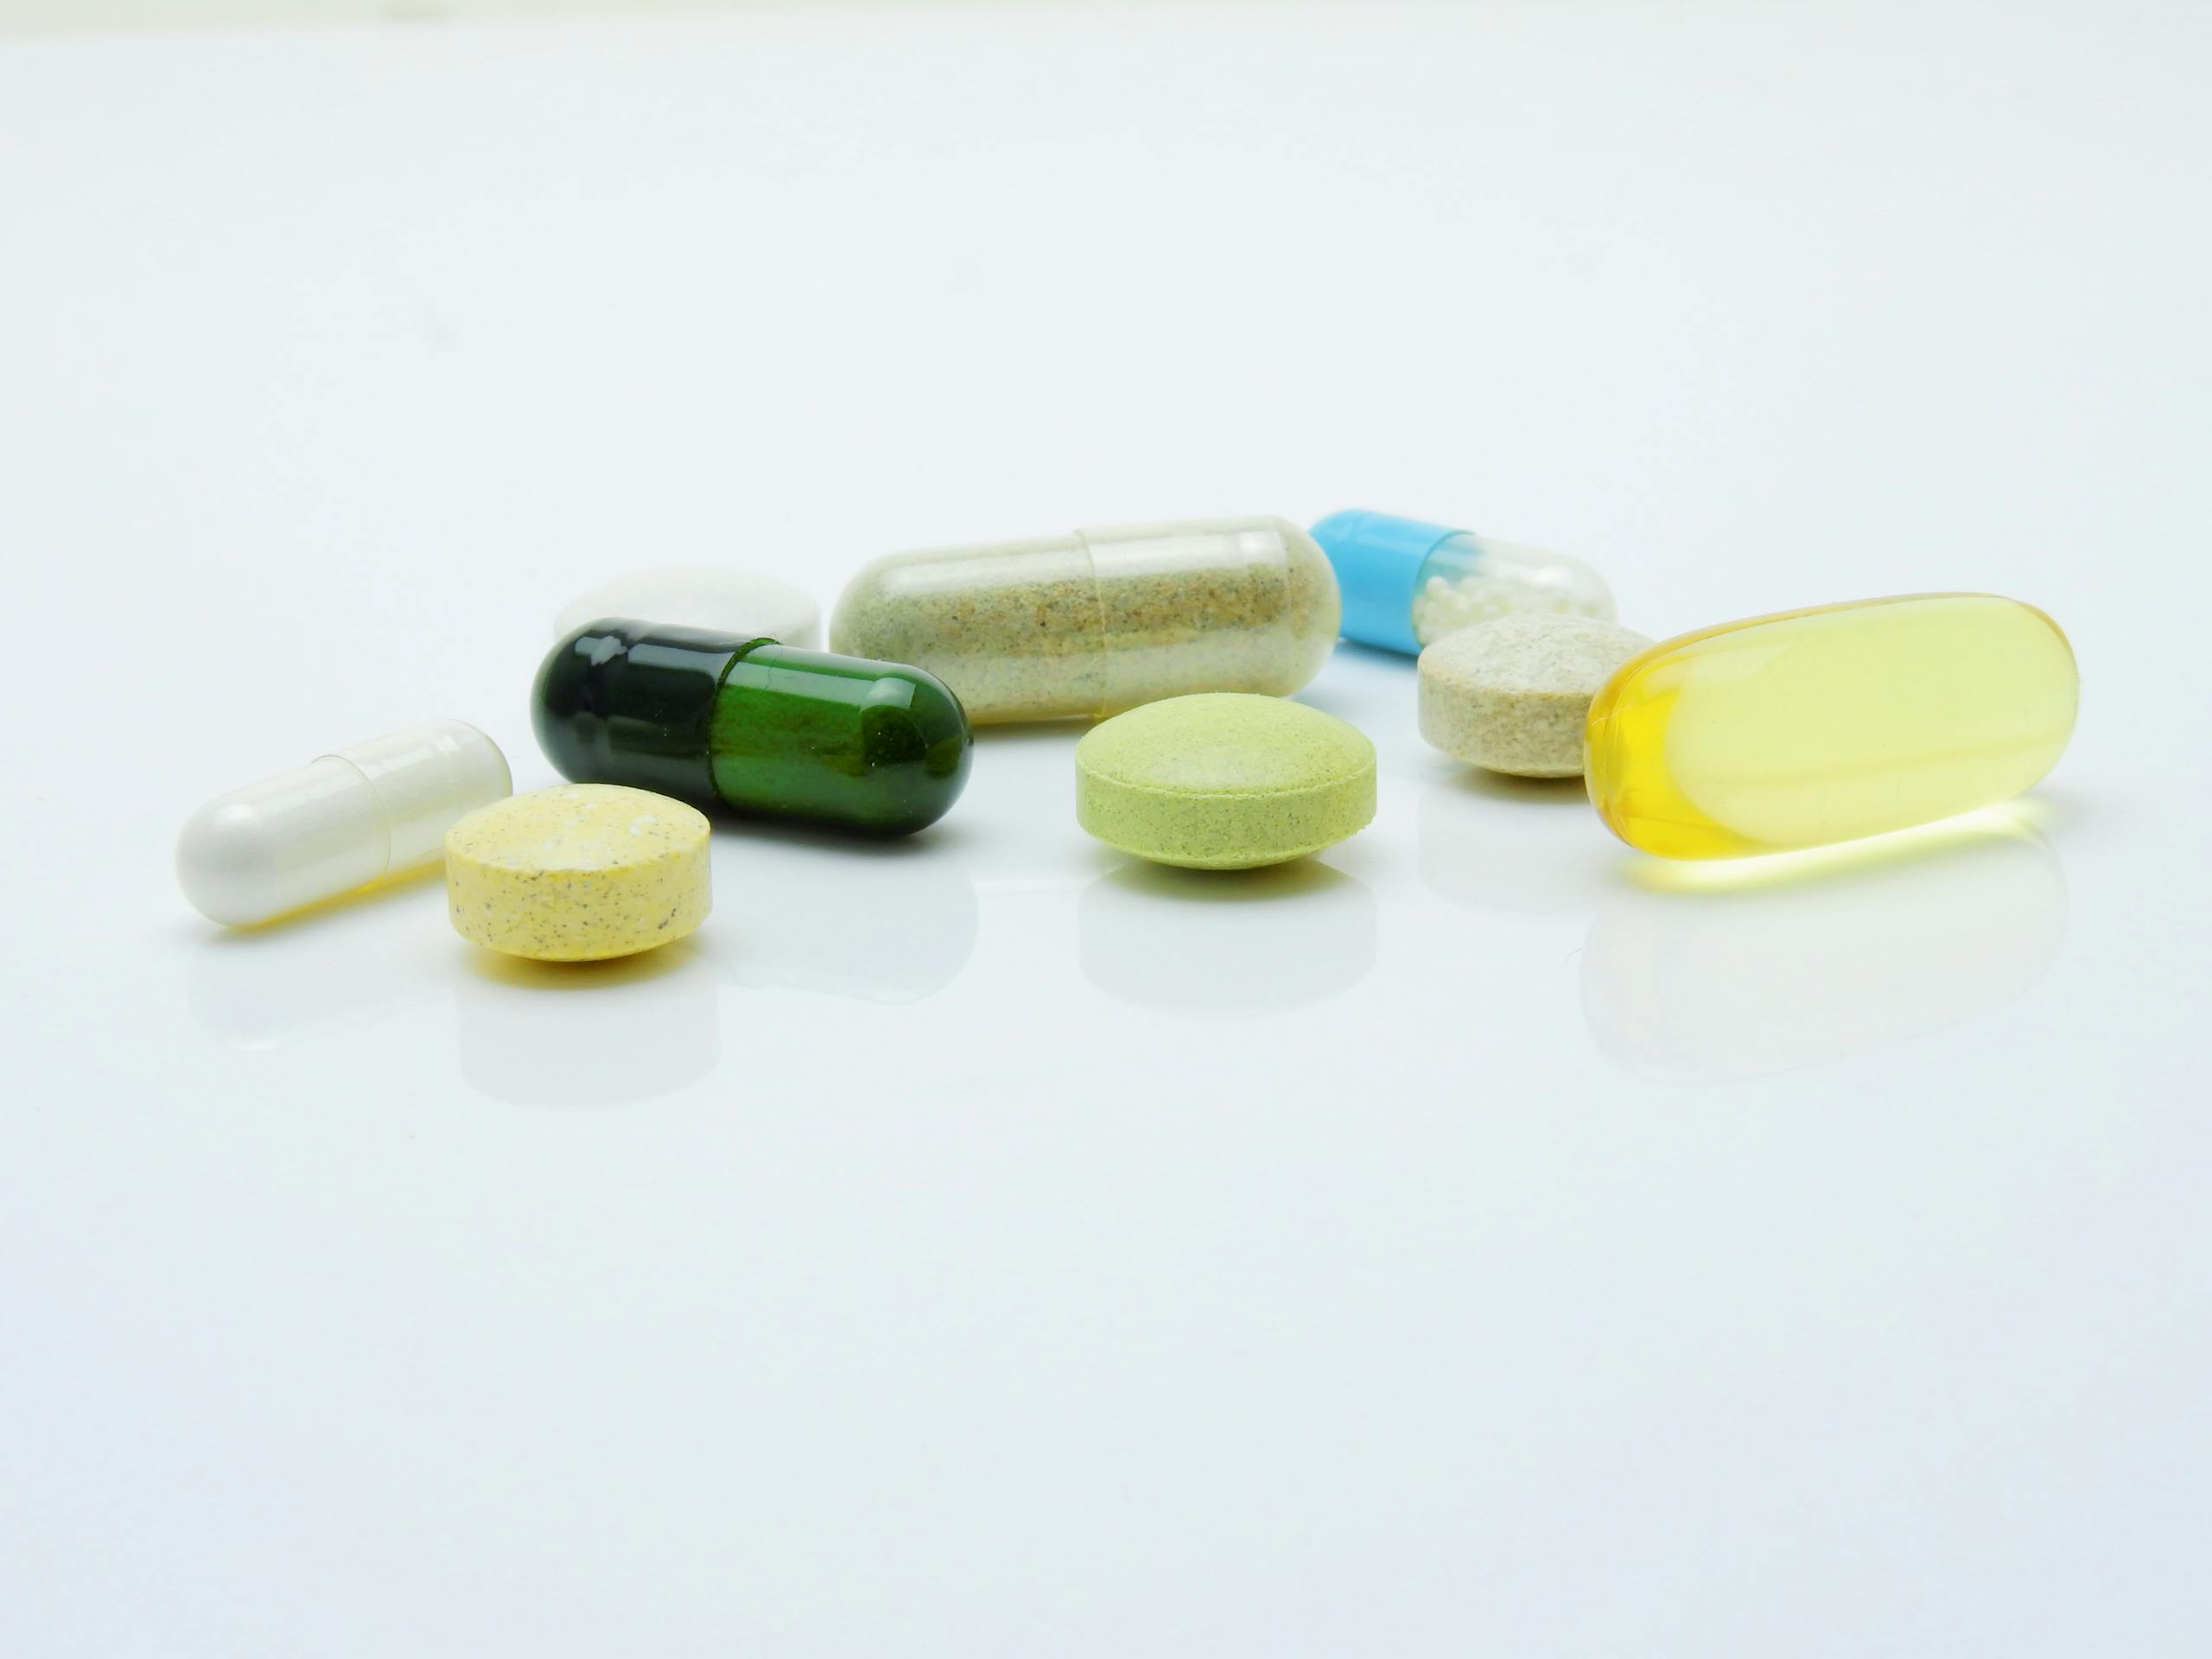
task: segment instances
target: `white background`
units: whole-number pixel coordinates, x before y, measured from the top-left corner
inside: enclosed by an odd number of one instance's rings
[[[20,598],[7,620],[7,1079],[0,1117],[0,1652],[26,1659],[175,1656],[2175,1655],[2204,1650],[2212,1423],[2204,1021],[2206,564],[2212,560],[2212,16],[2203,5],[772,9],[722,16],[37,40],[0,44],[0,552]],[[1376,740],[1380,815],[1322,861],[1241,880],[1133,868],[1074,826],[1070,729],[984,734],[968,793],[938,829],[889,849],[737,827],[717,834],[715,916],[690,944],[597,971],[502,966],[450,932],[435,878],[258,934],[223,935],[185,907],[168,866],[175,826],[204,796],[365,735],[442,714],[480,722],[541,785],[524,694],[561,602],[627,567],[725,559],[834,593],[874,553],[1138,518],[1357,505],[1442,518],[1589,557],[1650,635],[1789,606],[1938,588],[2014,593],[2069,629],[2086,687],[2071,753],[2017,808],[1778,873],[1671,872],[1613,843],[1575,790],[1482,782],[1418,742],[1409,662],[1345,648],[1305,695]]]

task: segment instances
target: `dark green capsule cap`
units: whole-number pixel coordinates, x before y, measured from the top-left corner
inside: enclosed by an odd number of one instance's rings
[[[730,666],[755,643],[721,632],[605,618],[568,635],[550,652],[538,673],[533,696],[533,725],[542,748],[556,770],[571,780],[626,785],[669,795],[706,808],[719,804],[710,765],[709,741],[716,696]]]

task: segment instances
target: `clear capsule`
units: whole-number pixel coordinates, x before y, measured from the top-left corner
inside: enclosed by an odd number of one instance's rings
[[[921,666],[951,687],[975,723],[1105,715],[1160,699],[1198,692],[1249,692],[1284,696],[1306,684],[1326,660],[1338,631],[1338,592],[1327,560],[1306,533],[1280,518],[1249,518],[1083,531],[1027,541],[891,555],[868,564],[844,589],[831,620],[833,651]]]

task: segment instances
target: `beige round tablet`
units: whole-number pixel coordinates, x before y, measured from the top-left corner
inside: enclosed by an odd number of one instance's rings
[[[1653,642],[1614,623],[1573,614],[1526,613],[1506,616],[1446,635],[1423,651],[1419,660],[1419,725],[1423,739],[1447,753],[1494,772],[1535,778],[1568,778],[1581,773],[1583,728],[1592,701],[1616,670]]]
[[[696,809],[666,797],[630,787],[587,784],[556,786],[495,802],[461,818],[445,836],[448,904],[452,924],[463,937],[502,953],[547,961],[587,961],[627,956],[672,942],[695,931],[710,910],[709,824]]]

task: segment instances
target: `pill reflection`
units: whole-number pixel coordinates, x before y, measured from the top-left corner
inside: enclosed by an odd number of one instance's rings
[[[956,861],[923,842],[893,843],[882,849],[762,842],[740,883],[728,882],[716,949],[729,982],[751,988],[783,988],[887,1004],[916,1002],[942,991],[959,976],[972,957],[979,928],[975,885]]]
[[[227,1047],[243,1051],[272,1051],[368,1027],[445,995],[444,976],[435,964],[436,949],[426,946],[423,918],[435,917],[442,897],[425,883],[413,882],[348,900],[269,929],[215,932],[195,943],[186,975],[185,995],[191,1018],[206,1035]],[[359,936],[346,948],[333,948],[320,931],[341,926]]]
[[[469,1086],[494,1099],[525,1106],[594,1107],[635,1103],[677,1092],[711,1073],[719,1058],[719,999],[714,963],[693,939],[637,956],[596,963],[538,963],[460,945],[453,978],[460,1070]]]
[[[1573,836],[1586,836],[1592,846],[1611,845],[1592,813],[1582,779],[1530,779],[1500,776],[1468,766],[1440,779],[1422,791],[1417,809],[1418,871],[1424,887],[1448,900],[1480,910],[1531,916],[1588,916],[1599,907],[1608,887],[1603,862],[1571,855]]]
[[[350,915],[345,947],[304,948],[299,930],[213,934],[194,950],[184,983],[187,1005],[194,1022],[212,1039],[241,1052],[326,1048],[350,1039],[355,1045],[398,1014],[451,1000],[462,1079],[481,1094],[517,1104],[574,1106],[643,1102],[687,1086],[714,1070],[719,1053],[719,1003],[715,963],[689,941],[633,957],[598,963],[537,963],[505,957],[423,929],[423,916],[438,916],[443,895],[427,883],[413,899],[392,899],[386,916]]]
[[[1191,871],[1133,861],[1090,882],[1078,900],[1078,952],[1082,971],[1096,988],[1135,1006],[1199,1019],[1230,1018],[1309,1006],[1340,995],[1365,977],[1374,966],[1376,947],[1376,901],[1366,885],[1319,861],[1310,860],[1241,872]]]
[[[1733,881],[1643,860],[1608,895],[1587,937],[1580,964],[1584,1013],[1602,1048],[1625,1069],[1662,1081],[1718,1081],[1783,1071],[1904,1041],[1984,1014],[2023,994],[2047,971],[2063,946],[2068,903],[2063,868],[2054,849],[2017,817],[1996,810],[1849,849],[1831,849],[1765,870],[1750,868]]]

